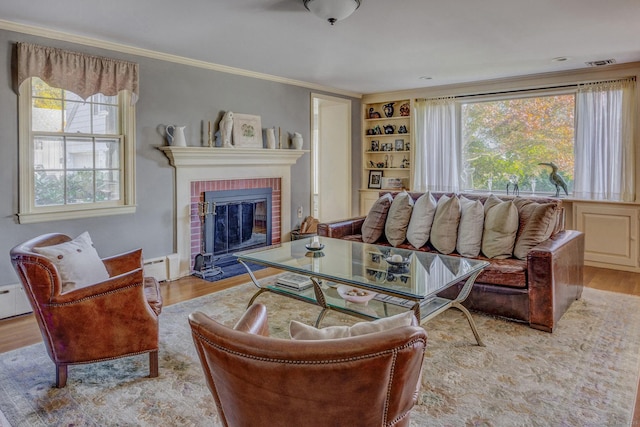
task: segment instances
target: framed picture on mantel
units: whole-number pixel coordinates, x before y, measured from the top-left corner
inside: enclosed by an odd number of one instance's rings
[[[263,148],[261,117],[259,116],[235,113],[233,117],[233,143],[235,147],[242,148]]]

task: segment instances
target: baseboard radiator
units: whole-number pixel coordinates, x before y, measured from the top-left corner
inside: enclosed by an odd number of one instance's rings
[[[144,276],[153,277],[159,282],[171,280],[176,280],[179,276],[179,258],[178,254],[172,254],[155,258],[145,259],[143,262]]]

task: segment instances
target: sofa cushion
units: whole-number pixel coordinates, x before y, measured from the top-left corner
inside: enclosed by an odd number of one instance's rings
[[[526,261],[513,258],[507,259],[486,259],[490,263],[481,273],[476,280],[476,284],[480,283],[511,287],[514,288],[527,288],[527,265]],[[485,259],[481,257],[479,259]]]
[[[461,209],[461,214],[460,218],[456,248],[457,252],[463,256],[472,258],[478,256],[481,249],[484,221],[484,209],[482,203],[477,200],[470,200],[462,196],[459,198]]]
[[[442,254],[449,254],[456,249],[458,227],[461,213],[459,200],[455,194],[452,198],[444,194],[438,201],[434,218],[430,233],[430,241],[432,246]]]
[[[419,248],[425,245],[429,239],[431,229],[437,206],[437,202],[431,193],[427,192],[421,196],[415,201],[411,217],[407,229],[407,240],[414,248]]]
[[[64,292],[88,285],[101,282],[109,279],[109,275],[95,248],[88,232],[84,232],[70,241],[51,246],[39,247],[35,247],[33,251],[44,256],[52,262],[58,271]]]
[[[363,243],[374,243],[381,237],[384,231],[387,215],[393,199],[391,195],[387,193],[382,196],[374,203],[362,225],[361,230]]]
[[[358,322],[351,326],[331,326],[319,329],[294,320],[290,321],[290,335],[293,340],[315,340],[332,339],[358,336],[392,329],[398,327],[405,326],[416,325],[415,314],[410,310],[405,312],[392,316],[368,322]]]
[[[385,225],[385,235],[388,242],[394,247],[403,243],[406,239],[407,228],[411,217],[414,204],[413,200],[407,192],[403,192],[396,195],[389,209]]]
[[[482,252],[486,257],[504,259],[512,256],[517,231],[519,225],[517,208],[512,201],[503,201],[492,195],[485,201],[484,208],[485,214],[484,229],[482,241]]]
[[[526,259],[527,254],[532,248],[545,241],[550,237],[554,230],[557,220],[557,204],[553,203],[545,203],[541,204],[522,198],[516,198],[513,203],[518,207],[519,219],[519,227],[514,248],[513,255],[517,258],[522,259]]]

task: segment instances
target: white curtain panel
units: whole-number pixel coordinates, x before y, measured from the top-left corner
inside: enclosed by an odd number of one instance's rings
[[[458,192],[460,187],[459,182],[459,173],[461,165],[461,151],[457,135],[458,131],[456,120],[456,104],[452,98],[443,99],[417,100],[415,106],[415,114],[416,144],[414,156],[414,173],[413,186],[415,191],[433,191]]]
[[[634,143],[635,95],[635,80],[625,80],[579,85],[576,102],[576,129],[574,195],[578,198],[598,200],[610,200],[635,201],[634,174]]]

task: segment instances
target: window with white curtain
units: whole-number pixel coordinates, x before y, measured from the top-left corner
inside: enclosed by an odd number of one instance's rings
[[[451,192],[469,190],[498,192],[513,191],[516,186],[520,192],[550,195],[557,194],[585,199],[633,201],[635,192],[634,187],[635,180],[633,143],[635,110],[635,82],[632,78],[618,81],[579,85],[558,89],[426,100],[416,100],[416,142],[414,184],[416,190],[446,191]],[[556,186],[549,178],[553,171],[563,180]]]
[[[79,218],[135,212],[135,120],[133,102],[137,89],[137,65],[114,60],[28,44],[18,44],[20,149],[20,210],[18,214],[20,223]]]

